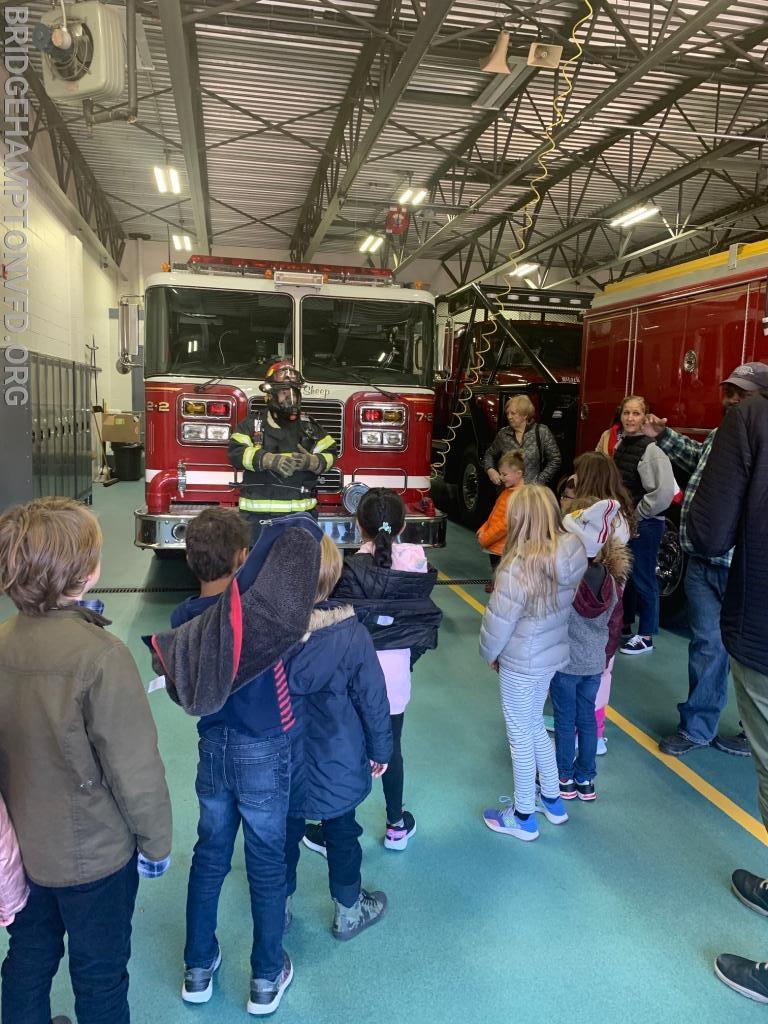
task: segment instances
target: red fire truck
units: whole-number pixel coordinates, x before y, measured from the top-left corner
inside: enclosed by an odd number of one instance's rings
[[[239,479],[227,460],[227,441],[235,424],[265,400],[258,388],[271,362],[290,357],[307,381],[301,405],[338,442],[340,455],[333,468],[319,479],[318,504],[321,525],[342,548],[355,545],[353,485],[386,486],[400,492],[408,508],[404,539],[435,547],[445,544],[446,519],[428,496],[434,398],[435,314],[433,297],[424,291],[393,286],[390,271],[193,255],[187,264],[153,276],[147,280],[145,299],[146,505],[135,512],[137,546],[160,552],[183,549],[187,523],[207,505],[238,505]]]
[[[768,242],[758,242],[619,283],[596,296],[586,317],[582,361],[582,395],[578,443],[578,451],[594,448],[603,430],[610,426],[621,398],[630,392],[644,395],[654,413],[668,418],[671,427],[696,439],[703,439],[722,419],[719,383],[740,363],[759,360],[768,362]],[[668,513],[667,529],[660,554],[658,570],[662,591],[662,607],[670,619],[684,603],[681,582],[685,563],[677,535],[678,507]],[[681,486],[687,482],[675,471]]]

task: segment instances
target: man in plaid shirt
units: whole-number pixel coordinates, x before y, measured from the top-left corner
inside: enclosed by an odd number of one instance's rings
[[[744,731],[735,736],[721,736],[717,732],[720,715],[727,702],[729,659],[721,639],[720,616],[732,554],[708,558],[695,553],[688,535],[688,512],[711,450],[716,431],[712,429],[703,442],[693,440],[668,428],[666,419],[649,414],[644,429],[668,456],[675,467],[690,475],[681,509],[679,541],[688,558],[684,584],[688,605],[688,616],[692,637],[689,646],[689,693],[686,701],[678,705],[680,720],[677,732],[660,740],[659,747],[664,754],[679,757],[698,747],[713,746],[726,753],[749,757],[749,745]],[[756,366],[764,376],[764,364],[739,365],[723,383],[723,414],[758,390],[754,380]]]

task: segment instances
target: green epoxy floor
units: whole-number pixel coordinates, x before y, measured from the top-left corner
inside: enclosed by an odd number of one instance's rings
[[[712,975],[712,959],[724,950],[758,958],[768,955],[768,922],[740,905],[729,891],[730,872],[737,866],[768,874],[768,850],[612,724],[608,726],[609,755],[599,760],[598,801],[569,807],[571,822],[559,829],[540,822],[541,839],[531,845],[491,833],[481,824],[480,811],[513,788],[495,677],[477,655],[478,613],[446,586],[435,594],[445,616],[438,649],[418,663],[404,734],[408,806],[418,819],[418,833],[405,853],[386,852],[380,844],[385,815],[379,786],[363,807],[364,885],[386,889],[391,906],[383,923],[346,945],[330,938],[331,907],[324,859],[304,851],[293,926],[285,942],[297,974],[275,1018],[289,1024],[377,1023],[394,1020],[428,1024],[572,1022],[701,1024],[764,1020],[764,1009],[730,992]],[[210,1004],[191,1008],[180,1001],[186,879],[196,827],[194,724],[161,692],[151,696],[175,811],[173,867],[163,879],[141,882],[134,924],[131,999],[133,1021],[142,1024],[214,1021],[218,1024],[245,1020],[251,920],[241,849],[223,893],[219,934],[224,959]],[[676,724],[675,704],[687,693],[686,637],[664,632],[653,656],[617,660],[613,706],[649,735],[658,737]],[[132,547],[132,509],[142,501],[140,484],[122,484],[95,494],[95,508],[107,536],[101,586],[187,586],[190,581],[183,563],[161,563]],[[140,635],[165,625],[172,608],[184,594],[105,595],[113,630],[130,645],[146,681],[153,675]],[[757,817],[754,774],[750,762],[707,750],[689,755],[685,764]],[[487,561],[468,531],[452,526],[448,545],[433,560],[453,577],[486,576]],[[72,997],[65,971],[54,985],[54,1011],[72,1013]],[[723,719],[725,729],[736,729],[737,715],[731,702]],[[470,587],[471,595],[484,602],[482,587]],[[0,604],[0,619],[11,611],[7,602]]]

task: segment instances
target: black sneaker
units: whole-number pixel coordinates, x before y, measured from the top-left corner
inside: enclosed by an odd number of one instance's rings
[[[733,890],[738,899],[749,908],[764,916],[768,916],[768,880],[742,869],[738,869],[732,875],[731,881]]]
[[[183,1000],[189,1003],[200,1004],[207,1002],[211,999],[213,975],[220,965],[221,961],[221,953],[220,948],[212,965],[208,968],[185,968],[184,981],[181,994]]]
[[[289,957],[284,951],[284,965],[282,971],[276,980],[272,981],[261,979],[252,978],[250,985],[250,997],[247,1004],[247,1013],[254,1015],[268,1015],[274,1012],[278,1007],[286,989],[293,979],[293,967]]]
[[[560,795],[562,799],[567,800],[575,799],[577,795],[576,784],[572,778],[565,779],[561,778],[559,781]]]
[[[596,798],[596,792],[594,784],[592,781],[585,781],[581,782],[577,780],[574,782],[577,798],[582,801],[594,801]]]
[[[722,954],[717,957],[714,966],[715,973],[722,982],[735,991],[754,1001],[764,1004],[768,1004],[768,962],[754,962],[742,957],[730,954]]]
[[[717,749],[728,754],[745,757],[751,756],[751,749],[745,732],[743,731],[734,736],[725,736],[717,735],[711,744]]]
[[[402,850],[406,849],[409,839],[416,833],[416,823],[412,814],[406,810],[402,811],[402,825],[393,825],[387,822],[384,840],[384,844],[385,848],[393,850]]]
[[[307,824],[303,838],[304,845],[309,849],[320,854],[327,859],[327,853],[323,831],[322,824]]]
[[[673,734],[662,739],[659,743],[659,748],[661,752],[669,756],[678,757],[683,756],[694,749],[708,747],[707,743],[698,743],[691,740],[679,732]]]
[[[638,655],[646,653],[652,653],[654,649],[652,638],[636,634],[624,642],[619,649],[620,653],[626,655]]]

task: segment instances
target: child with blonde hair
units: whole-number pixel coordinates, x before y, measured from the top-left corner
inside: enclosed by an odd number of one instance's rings
[[[507,508],[511,496],[524,485],[524,476],[525,464],[522,452],[516,451],[506,451],[499,459],[497,470],[503,487],[486,522],[479,528],[476,535],[481,547],[488,553],[492,571],[496,569],[501,560],[507,536]],[[493,587],[491,583],[485,588],[488,593],[492,592]]]
[[[543,721],[543,709],[552,676],[569,662],[570,652],[567,627],[575,591],[587,567],[587,556],[581,540],[565,531],[555,496],[548,488],[529,484],[511,497],[507,514],[507,543],[496,576],[496,586],[482,620],[479,649],[487,662],[499,672],[502,706],[513,763],[515,788],[513,804],[501,809],[486,809],[483,815],[487,828],[528,842],[539,836],[535,813],[539,808],[552,824],[563,824],[568,817],[561,799],[555,752]],[[536,806],[536,773],[541,787],[541,806]]]

